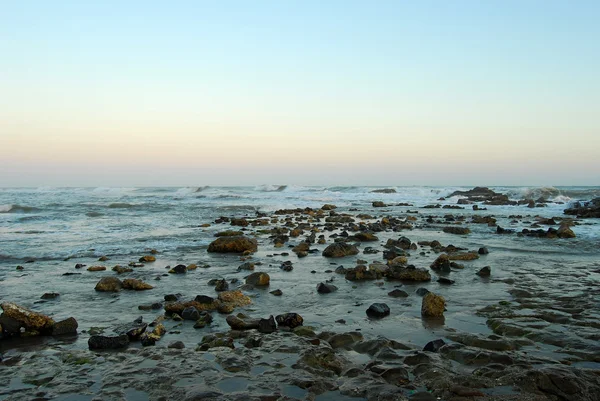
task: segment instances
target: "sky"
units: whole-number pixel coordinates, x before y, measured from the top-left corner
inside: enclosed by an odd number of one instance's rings
[[[132,1],[0,0],[0,186],[146,186],[286,184],[309,185],[600,185],[600,17],[600,1],[519,0],[491,1],[335,1]]]

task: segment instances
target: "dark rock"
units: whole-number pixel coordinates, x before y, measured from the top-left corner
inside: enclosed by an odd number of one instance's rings
[[[317,285],[317,292],[322,294],[331,293],[337,291],[338,288],[334,285],[333,284],[329,284],[323,283],[322,282]]]
[[[374,201],[373,203],[372,201],[372,206],[375,207],[379,208],[383,207],[387,207],[387,206],[384,202],[380,201]]]
[[[482,268],[476,273],[476,274],[481,277],[489,277],[491,274],[491,268],[490,266],[486,266]]]
[[[588,202],[578,202],[574,203],[571,207],[564,210],[564,213],[570,215],[575,215],[581,218],[600,218],[600,198],[596,198]]]
[[[197,295],[194,300],[194,301],[199,303],[202,304],[212,304],[215,300],[214,298],[209,296],[203,295]]]
[[[439,339],[428,342],[423,349],[423,351],[434,352],[438,352],[440,348],[446,344],[442,339]]]
[[[174,274],[186,274],[188,270],[187,271],[187,266],[182,264],[179,264],[169,270],[169,273]]]
[[[107,336],[95,335],[90,337],[88,341],[88,345],[90,350],[105,349],[115,349],[124,348],[128,346],[129,342],[129,337],[125,334],[117,336]]]
[[[46,293],[41,296],[41,299],[54,299],[58,297],[61,294],[52,292],[53,293]]]
[[[164,300],[168,302],[173,302],[178,300],[181,296],[181,294],[168,294],[164,296]]]
[[[435,261],[432,263],[430,267],[432,270],[444,272],[449,272],[451,271],[450,264],[450,260],[447,254],[441,254],[441,255],[437,257]]]
[[[295,313],[288,313],[284,314],[275,316],[276,323],[277,321],[278,326],[287,327],[292,329],[299,326],[303,326],[303,318],[299,314]]]
[[[375,303],[371,305],[370,305],[368,309],[366,311],[367,315],[372,318],[381,318],[389,315],[390,313],[390,309],[388,305],[384,303]]]
[[[455,281],[447,278],[445,277],[439,277],[437,281],[438,282],[441,284],[450,285],[455,283]]]
[[[200,317],[200,314],[198,310],[194,307],[193,306],[189,306],[182,311],[181,317],[185,320],[197,321]]]
[[[428,289],[424,288],[420,287],[422,288],[420,288],[416,290],[416,294],[420,296],[423,296],[430,292]]]
[[[258,325],[258,330],[259,332],[267,334],[275,332],[277,329],[276,321],[272,315],[267,319],[260,319]]]
[[[236,316],[232,315],[228,315],[226,319],[227,324],[234,330],[243,330],[258,329],[260,320],[258,319],[242,318],[241,315]]]
[[[396,298],[405,298],[409,296],[410,295],[406,292],[402,290],[399,289],[395,289],[388,293],[388,296]]]
[[[226,291],[229,289],[229,285],[227,281],[224,279],[220,279],[222,280],[218,280],[215,285],[215,291],[221,292],[222,291]]]
[[[183,349],[185,348],[185,344],[181,341],[174,341],[170,343],[169,342],[168,348],[173,349]]]
[[[50,335],[55,336],[67,334],[77,334],[78,323],[75,318],[71,317],[70,318],[57,322],[52,326],[52,331]]]
[[[85,264],[81,264],[79,263],[75,265],[76,270],[77,269],[80,269],[84,267],[86,267],[86,265]]]
[[[282,296],[283,294],[281,290],[279,289],[275,289],[277,290],[270,291],[270,295],[271,294],[275,296]]]
[[[485,247],[481,247],[480,249],[479,247],[478,254],[483,255],[489,254],[489,250]]]
[[[114,277],[104,277],[96,284],[95,289],[96,291],[105,292],[116,292],[120,291],[123,286],[122,281]]]
[[[470,233],[470,232],[469,228],[465,227],[451,226],[447,227],[444,227],[443,232],[452,234],[461,235],[465,235]]]

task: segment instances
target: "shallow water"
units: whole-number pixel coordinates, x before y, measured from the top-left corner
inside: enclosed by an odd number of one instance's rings
[[[419,349],[432,339],[447,338],[454,332],[490,335],[500,332],[489,324],[489,319],[498,318],[507,330],[520,326],[533,344],[523,347],[530,355],[569,363],[586,368],[600,368],[598,336],[593,332],[599,328],[600,226],[596,220],[581,220],[573,228],[577,239],[547,239],[495,234],[495,227],[470,223],[471,215],[494,216],[500,226],[518,230],[531,227],[537,217],[561,217],[566,204],[549,203],[547,207],[530,209],[525,206],[488,206],[486,211],[443,209],[422,209],[429,204],[454,205],[458,199],[437,200],[459,188],[397,188],[398,194],[369,193],[374,188],[287,188],[265,186],[257,188],[160,188],[0,189],[0,282],[0,300],[18,303],[49,315],[58,320],[72,316],[79,322],[80,336],[70,339],[5,339],[0,342],[0,352],[9,356],[24,352],[41,352],[45,349],[87,350],[88,329],[98,326],[110,334],[116,324],[127,323],[142,315],[147,323],[162,314],[162,310],[140,311],[137,306],[162,301],[165,294],[181,293],[186,300],[200,294],[216,296],[215,290],[206,283],[213,278],[239,279],[230,289],[242,284],[247,272],[236,271],[242,261],[239,256],[210,254],[205,251],[217,231],[240,228],[212,222],[220,216],[255,217],[256,211],[271,212],[280,208],[319,207],[325,203],[336,203],[338,213],[367,213],[376,216],[418,217],[412,230],[376,233],[380,241],[361,245],[381,249],[388,238],[408,237],[412,242],[436,240],[472,250],[487,246],[489,253],[446,275],[456,282],[452,285],[439,284],[432,270],[432,282],[412,284],[380,280],[351,283],[332,271],[338,266],[355,267],[357,259],[383,263],[381,254],[330,259],[320,256],[335,231],[325,231],[327,244],[310,246],[320,251],[300,259],[289,249],[304,238],[293,238],[282,248],[275,248],[266,234],[255,233],[263,227],[247,227],[247,233],[257,235],[259,250],[252,257],[258,271],[270,273],[270,288],[247,291],[254,303],[241,311],[256,318],[288,312],[301,313],[305,324],[319,331],[360,331],[365,338],[383,336]],[[157,260],[118,278],[140,278],[156,287],[144,292],[122,291],[116,294],[94,292],[94,286],[101,277],[116,275],[109,269],[116,264],[127,265],[152,249],[158,250]],[[197,331],[191,322],[166,321],[168,333],[160,342],[162,346],[179,339],[192,350],[204,335],[229,329],[222,315],[215,314],[212,326]],[[421,298],[414,293],[421,286],[446,298],[447,308],[443,321],[421,318]],[[597,196],[600,188],[536,189],[559,201]],[[464,237],[442,232],[444,216],[451,214],[457,219],[466,216],[465,224],[473,231]],[[426,246],[410,252],[409,263],[427,268],[438,255]],[[391,310],[390,316],[380,320],[368,319],[364,311],[373,302],[386,302]],[[226,393],[248,390],[246,379],[228,378],[217,387]],[[184,275],[169,275],[165,266],[194,263],[201,267]],[[315,285],[330,279],[340,290],[330,294],[317,294]],[[303,399],[307,391],[291,385],[281,390],[289,397]],[[93,272],[74,269],[76,263],[107,266],[107,272]],[[390,203],[408,202],[414,206],[371,207],[375,199]],[[537,192],[530,188],[492,188],[520,195]],[[391,298],[386,293],[398,287],[410,294],[408,298]],[[492,266],[492,277],[484,279],[474,273],[484,266]],[[131,390],[125,398],[140,401],[148,395]],[[61,295],[55,300],[41,301],[41,294],[54,291]],[[321,394],[317,400],[342,399],[334,391]],[[504,304],[500,311],[477,312],[486,306]],[[287,273],[278,267],[285,261],[293,261],[293,270]],[[269,354],[268,361],[290,359],[290,355]],[[268,369],[256,365],[251,375],[263,375]],[[527,290],[533,297],[522,297],[513,290]],[[269,290],[282,289],[282,297],[271,296]],[[14,381],[9,384],[12,389],[29,385]],[[105,254],[111,259],[103,263],[96,260]],[[426,223],[427,217],[434,217],[434,223]]]

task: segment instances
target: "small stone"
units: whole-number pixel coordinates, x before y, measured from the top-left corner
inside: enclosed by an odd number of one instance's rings
[[[270,291],[270,295],[271,294],[275,296],[282,296],[283,293],[282,292],[280,289],[275,289],[277,290]]]
[[[41,299],[56,299],[61,294],[52,292],[50,293],[46,293],[41,296]]]
[[[372,318],[382,318],[389,315],[390,313],[390,309],[388,305],[384,303],[375,303],[371,305],[370,305],[368,309],[366,311],[367,315]]]
[[[173,349],[183,349],[185,348],[185,344],[181,341],[174,341],[168,344],[168,348]]]
[[[178,264],[180,265],[177,265],[171,269],[170,268],[169,273],[174,274],[183,274],[187,273],[187,266],[182,264]]]
[[[321,294],[331,293],[336,291],[339,289],[335,286],[336,285],[323,283],[322,282],[317,285],[317,292]]]
[[[454,284],[456,282],[453,280],[449,279],[445,277],[439,277],[437,281],[441,284],[448,285]]]
[[[480,247],[478,251],[478,254],[483,255],[489,254],[489,250],[485,247]]]
[[[442,317],[445,309],[445,299],[441,296],[429,292],[429,293],[424,296],[422,300],[421,314],[425,317]]]
[[[476,273],[476,274],[481,277],[489,277],[491,274],[491,268],[490,266],[486,266],[482,268]]]
[[[200,313],[195,307],[191,306],[186,308],[182,311],[181,317],[185,320],[189,320],[196,321],[200,318]]]
[[[422,287],[416,290],[416,294],[420,296],[423,296],[430,292],[428,289]]]

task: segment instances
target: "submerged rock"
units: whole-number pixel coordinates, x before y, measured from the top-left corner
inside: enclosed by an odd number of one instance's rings
[[[465,235],[470,233],[470,229],[466,227],[463,227],[452,226],[448,227],[444,227],[443,232],[452,234],[461,235]]]
[[[222,236],[224,237],[219,237],[209,245],[208,252],[221,253],[242,253],[248,251],[253,252],[257,252],[257,243],[256,239],[243,236]]]
[[[476,273],[476,274],[481,277],[489,277],[491,274],[491,268],[490,266],[486,266],[482,268]]]

